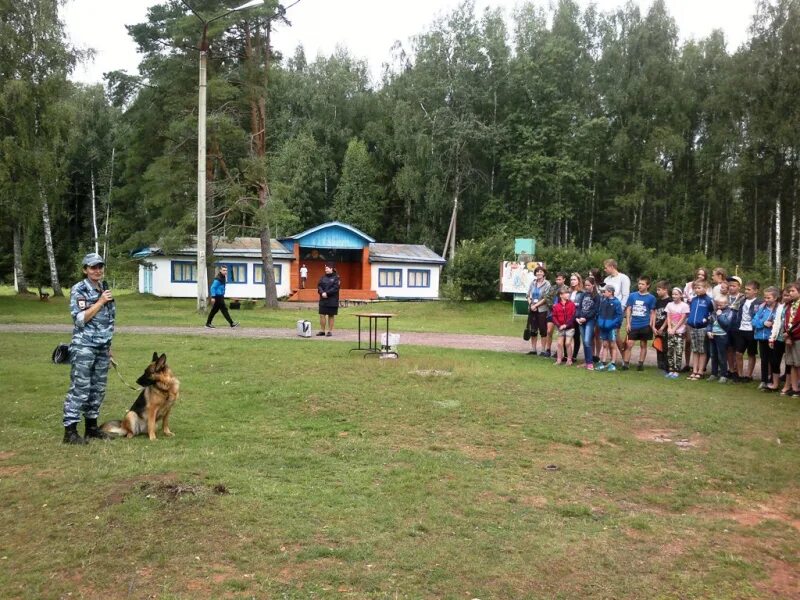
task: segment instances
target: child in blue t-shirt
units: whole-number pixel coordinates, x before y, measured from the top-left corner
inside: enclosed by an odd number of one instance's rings
[[[649,293],[650,278],[644,275],[638,279],[637,285],[638,291],[629,295],[626,307],[626,324],[627,337],[623,360],[622,370],[628,370],[632,351],[635,341],[639,341],[640,347],[637,371],[642,371],[647,352],[647,342],[653,339],[656,299],[653,295]]]
[[[600,360],[596,369],[601,371],[605,369],[610,372],[616,370],[614,359],[614,351],[616,347],[616,332],[621,325],[623,312],[621,303],[615,296],[615,288],[610,285],[604,285],[602,292],[602,298],[599,306],[597,322],[600,338],[602,345],[600,353]],[[604,355],[608,357],[608,367],[603,363]]]

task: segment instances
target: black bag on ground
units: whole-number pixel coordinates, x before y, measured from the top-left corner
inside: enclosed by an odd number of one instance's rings
[[[523,338],[525,341],[529,341],[531,337],[531,331],[529,327],[526,327],[523,332]]]
[[[68,344],[62,344],[57,345],[52,354],[51,360],[55,364],[65,364],[70,362],[70,349]]]

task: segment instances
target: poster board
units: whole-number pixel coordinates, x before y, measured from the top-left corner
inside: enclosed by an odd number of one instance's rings
[[[544,266],[543,262],[533,261],[526,262],[514,261],[503,261],[500,266],[500,289],[501,293],[526,294],[534,278],[534,270],[540,266]]]

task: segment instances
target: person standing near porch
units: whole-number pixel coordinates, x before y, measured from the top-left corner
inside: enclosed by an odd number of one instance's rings
[[[301,289],[305,289],[307,281],[308,273],[308,267],[303,263],[299,271],[300,275],[300,279]]]
[[[320,298],[319,301],[320,331],[316,335],[331,337],[334,326],[334,321],[335,317],[338,313],[340,284],[340,279],[333,263],[327,263],[325,266],[325,273],[320,279],[317,287]]]

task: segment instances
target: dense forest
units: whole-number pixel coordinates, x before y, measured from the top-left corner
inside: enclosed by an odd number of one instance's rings
[[[645,15],[631,1],[606,14],[568,0],[525,2],[507,19],[498,8],[478,14],[471,0],[431,24],[407,45],[396,44],[379,82],[370,82],[369,67],[342,48],[333,55],[310,60],[299,46],[291,57],[279,54],[271,43],[292,24],[291,2],[268,1],[214,20],[208,27],[207,211],[209,235],[279,237],[334,219],[348,222],[383,242],[424,243],[442,254],[452,220],[457,224],[450,245],[478,257],[499,240],[535,236],[542,247],[574,257],[601,248],[633,248],[651,256],[671,257],[687,277],[700,260],[741,266],[775,278],[800,276],[800,200],[798,196],[800,121],[800,0],[755,0],[748,41],[731,52],[721,31],[684,44],[663,0],[656,0]],[[80,256],[97,245],[116,269],[131,268],[130,251],[151,243],[167,248],[191,242],[196,229],[198,44],[206,21],[242,4],[225,0],[170,0],[150,7],[147,21],[128,28],[144,57],[137,74],[107,72],[104,85],[84,86],[68,81],[72,67],[83,57],[67,43],[58,13],[61,0],[0,1],[0,278],[27,286],[59,287],[74,280]]]

